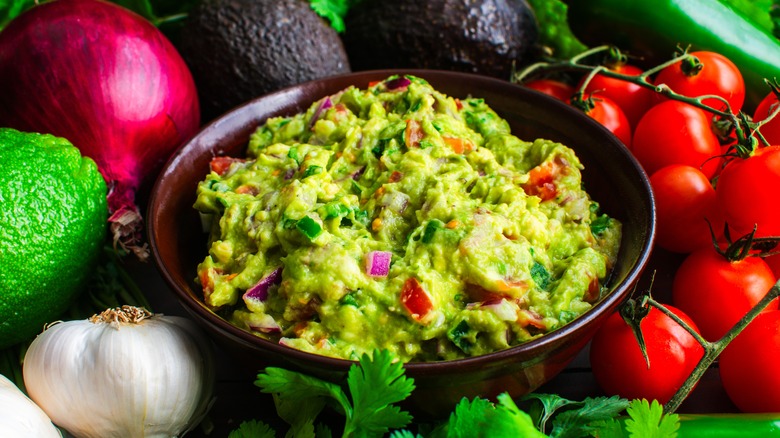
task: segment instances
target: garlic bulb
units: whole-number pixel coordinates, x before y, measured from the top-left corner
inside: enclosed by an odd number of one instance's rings
[[[31,400],[13,383],[4,376],[0,374],[0,436],[5,437],[61,438],[61,434],[51,421],[44,411]]]
[[[214,354],[210,343],[190,319],[174,316],[153,315],[144,309],[129,306],[104,311],[87,320],[59,322],[48,327],[33,341],[25,355],[23,367],[25,385],[30,396],[48,415],[54,423],[78,438],[178,437],[198,424],[210,407],[214,383]]]

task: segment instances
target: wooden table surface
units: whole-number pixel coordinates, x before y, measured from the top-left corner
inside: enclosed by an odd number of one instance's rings
[[[255,419],[280,426],[270,395],[261,393],[253,384],[254,376],[239,368],[226,353],[217,348],[217,384],[215,394],[216,400],[208,418],[211,428],[208,434],[202,425],[186,436],[190,437],[225,437],[243,421]],[[572,400],[580,400],[586,397],[602,395],[591,373],[586,347],[562,373],[536,391],[542,393],[556,393]],[[167,314],[189,316],[162,279],[153,262],[143,263],[129,260],[125,267],[141,288],[148,299],[154,312]],[[720,383],[716,363],[707,373],[678,411],[688,413],[717,413],[736,412],[736,408],[729,400]],[[647,285],[652,271],[656,274],[653,280],[653,296],[660,301],[666,300],[674,270],[681,260],[680,256],[656,251],[639,285]]]

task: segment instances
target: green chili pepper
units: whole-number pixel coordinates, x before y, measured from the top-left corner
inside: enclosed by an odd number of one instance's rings
[[[322,232],[322,228],[320,224],[309,216],[305,216],[296,222],[295,227],[305,236],[310,240],[314,240]]]
[[[690,414],[679,414],[680,424],[678,431],[678,438],[695,437],[719,438],[734,437],[780,437],[780,415],[776,414]]]
[[[670,59],[678,47],[717,52],[727,57],[740,69],[746,84],[746,99],[744,110],[749,114],[770,90],[763,79],[780,79],[780,41],[764,28],[734,8],[718,0],[564,0],[568,7],[569,24],[574,34],[587,45],[594,46],[612,44],[642,59],[651,65],[657,65]]]
[[[567,5],[559,0],[528,0],[529,5],[532,7],[539,26],[539,43],[548,49],[552,57],[560,59],[568,59],[588,49],[572,32],[567,21]]]

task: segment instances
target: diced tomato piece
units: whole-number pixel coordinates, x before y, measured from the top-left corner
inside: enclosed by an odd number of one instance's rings
[[[409,119],[406,124],[406,128],[404,132],[404,139],[405,143],[408,148],[420,146],[420,141],[424,136],[420,123],[417,120]]]
[[[590,282],[588,288],[583,297],[583,301],[590,303],[595,303],[600,297],[600,284],[598,278],[593,277]]]
[[[557,176],[560,171],[560,166],[555,159],[544,163],[531,169],[528,182],[522,186],[526,193],[532,196],[538,196],[543,201],[552,199],[556,196],[558,191],[555,181]]]
[[[402,177],[403,176],[401,172],[397,171],[393,171],[390,176],[388,180],[388,182],[392,183],[400,181]]]
[[[401,302],[411,315],[412,318],[421,323],[425,318],[433,309],[433,304],[429,295],[422,287],[416,278],[411,277],[405,281],[402,289],[400,298]]]
[[[460,138],[450,137],[443,137],[443,139],[447,145],[449,145],[456,154],[461,154],[469,152],[474,149],[474,145],[468,140]]]
[[[213,158],[210,163],[210,169],[219,175],[224,175],[233,163],[238,162],[245,162],[245,159],[229,157],[222,156],[218,156]]]

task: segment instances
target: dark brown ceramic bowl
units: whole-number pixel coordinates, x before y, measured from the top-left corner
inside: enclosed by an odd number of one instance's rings
[[[197,184],[208,174],[211,157],[223,155],[243,156],[250,134],[269,117],[294,114],[307,109],[312,102],[352,85],[365,88],[370,81],[381,80],[392,74],[405,73],[424,78],[437,89],[453,97],[481,97],[511,124],[513,133],[523,139],[546,138],[569,145],[575,150],[585,167],[583,177],[586,189],[608,214],[622,221],[624,234],[618,260],[609,283],[611,292],[590,310],[566,326],[526,344],[479,357],[445,362],[406,364],[407,375],[414,378],[417,386],[408,407],[420,414],[439,414],[449,412],[460,398],[477,396],[492,397],[504,391],[516,396],[532,391],[559,373],[587,343],[603,320],[626,298],[648,260],[654,236],[655,212],[653,196],[646,175],[627,149],[606,129],[577,110],[543,94],[501,80],[461,73],[419,70],[361,72],[310,82],[255,99],[212,122],[173,155],[162,171],[152,191],[147,218],[149,239],[155,262],[164,278],[184,307],[236,361],[254,371],[268,365],[285,367],[332,379],[341,378],[352,362],[305,353],[257,337],[232,325],[212,312],[202,301],[200,288],[195,282],[197,265],[207,256],[206,235],[202,232],[198,213],[193,208]]]

